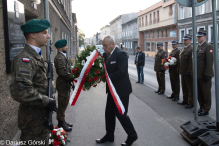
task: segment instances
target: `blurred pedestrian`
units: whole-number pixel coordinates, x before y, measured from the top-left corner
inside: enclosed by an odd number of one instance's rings
[[[139,83],[143,84],[144,82],[144,73],[143,69],[145,64],[145,54],[141,49],[140,47],[136,47],[136,51],[137,51],[135,58],[135,63],[137,70],[138,77],[138,81],[135,83]]]
[[[128,58],[129,58],[129,55],[127,51],[125,50],[125,46],[123,44],[122,46],[122,50],[126,52]]]

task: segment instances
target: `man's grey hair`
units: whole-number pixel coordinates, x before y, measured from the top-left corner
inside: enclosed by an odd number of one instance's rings
[[[115,43],[115,40],[113,36],[109,35],[108,35],[103,38],[105,39],[106,38],[109,44],[110,43]]]

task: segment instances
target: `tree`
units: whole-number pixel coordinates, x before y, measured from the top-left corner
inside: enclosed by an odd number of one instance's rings
[[[79,46],[80,46],[84,45],[84,41],[85,35],[83,32],[79,32]]]

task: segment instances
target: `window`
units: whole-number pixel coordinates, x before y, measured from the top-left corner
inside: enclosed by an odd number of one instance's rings
[[[184,19],[184,7],[180,7],[180,18],[183,19]]]
[[[147,32],[145,32],[145,39],[147,39]]]
[[[159,11],[157,11],[157,22],[159,22]]]
[[[139,27],[141,27],[141,18],[139,18]]]
[[[171,17],[173,13],[172,6],[173,5],[169,5],[169,14]]]
[[[209,43],[213,43],[213,33],[214,35],[213,29],[213,25],[209,25],[208,28],[208,34],[207,32],[208,37],[208,41]],[[218,26],[217,24],[217,28],[218,30]]]
[[[145,16],[145,25],[149,24],[147,22],[147,16]]]
[[[152,31],[152,38],[154,38],[154,31]]]
[[[164,37],[163,32],[163,30],[161,30],[161,37]]]
[[[159,38],[159,30],[157,30],[157,38]]]
[[[188,8],[189,10],[188,14],[190,18],[191,16],[192,18],[192,8]]]
[[[152,14],[150,14],[150,22],[148,23],[152,24]]]
[[[142,26],[144,26],[144,17],[142,17]]]
[[[184,30],[180,30],[180,36],[179,34],[180,38],[180,42],[182,43],[183,42],[183,38],[185,35],[185,30],[183,29]]]
[[[156,23],[156,19],[155,12],[154,13],[153,23]]]
[[[154,47],[155,45],[155,43],[153,41],[151,44],[151,51],[155,51]]]
[[[204,10],[205,4],[203,4],[200,6],[199,7],[200,14],[204,14]]]
[[[165,32],[167,38],[168,36],[168,29],[165,29]]]
[[[211,32],[210,38],[210,42],[214,43],[213,42],[213,27],[210,27],[210,34]]]
[[[148,38],[150,38],[150,30],[148,33]]]

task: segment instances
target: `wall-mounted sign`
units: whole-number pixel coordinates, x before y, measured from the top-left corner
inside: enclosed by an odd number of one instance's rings
[[[25,44],[25,40],[22,30],[21,32],[20,26],[24,24],[25,23],[24,6],[22,3],[16,0],[3,0],[3,6],[4,24],[4,29],[5,47],[6,65],[6,72],[9,73],[11,72],[11,63],[13,59],[23,48]]]
[[[170,37],[176,37],[176,31],[170,31]]]

